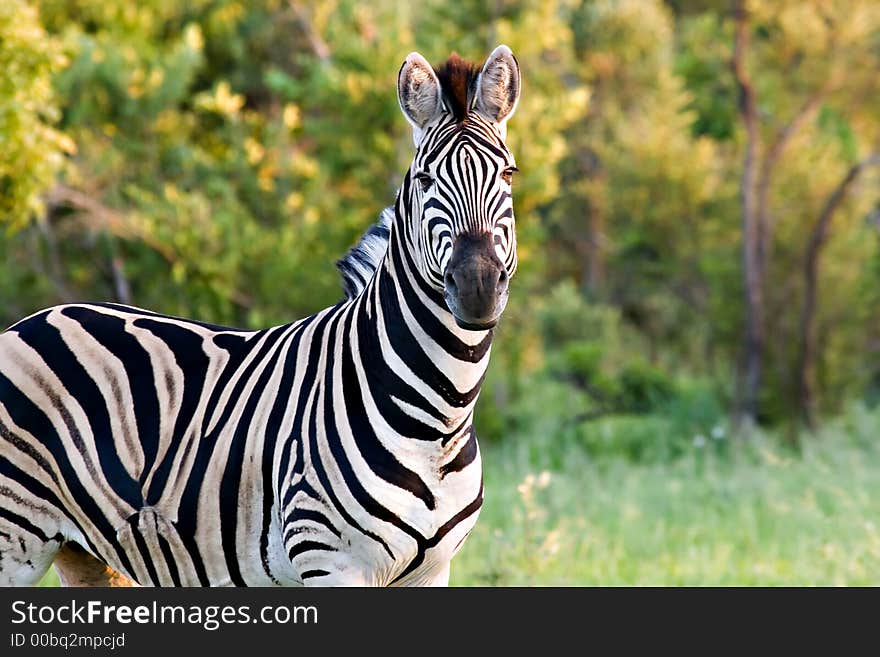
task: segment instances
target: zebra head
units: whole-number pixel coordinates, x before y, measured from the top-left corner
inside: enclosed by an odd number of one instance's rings
[[[495,326],[507,303],[510,280],[517,266],[511,181],[516,168],[514,158],[505,143],[506,125],[516,108],[520,92],[519,65],[507,45],[498,46],[480,67],[453,55],[436,71],[418,52],[407,55],[398,75],[398,98],[401,110],[412,127],[416,153],[403,185],[399,199],[409,220],[409,240],[417,268],[431,287],[440,292],[459,327],[480,331]]]

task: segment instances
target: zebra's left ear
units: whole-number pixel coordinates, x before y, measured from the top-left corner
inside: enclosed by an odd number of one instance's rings
[[[520,69],[517,61],[509,47],[505,45],[499,45],[488,57],[477,79],[474,103],[475,109],[486,118],[500,125],[504,133],[506,130],[506,122],[514,113],[520,96],[521,84]]]

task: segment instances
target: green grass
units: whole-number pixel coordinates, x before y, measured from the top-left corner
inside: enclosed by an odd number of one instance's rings
[[[58,576],[54,568],[50,568],[49,570],[43,577],[38,584],[38,586],[43,587],[56,587],[60,585]]]
[[[452,564],[452,585],[880,585],[880,413],[857,408],[804,443],[799,451],[781,447],[778,440],[760,436],[744,444],[706,436],[692,441],[689,451],[672,461],[639,463],[612,457],[591,458],[589,449],[550,433],[543,436],[510,436],[503,444],[483,446],[486,500],[478,524]]]

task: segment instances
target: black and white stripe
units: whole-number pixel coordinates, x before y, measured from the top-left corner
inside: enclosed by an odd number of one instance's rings
[[[230,329],[114,304],[68,304],[37,312],[0,334],[0,585],[33,584],[45,573],[62,544],[73,541],[117,571],[144,585],[446,585],[451,560],[477,520],[483,493],[479,450],[472,425],[474,407],[488,363],[492,331],[460,329],[444,300],[443,274],[459,234],[491,232],[497,255],[511,276],[516,266],[509,174],[514,162],[504,143],[504,122],[475,111],[462,118],[444,108],[418,128],[416,156],[393,207],[340,264],[349,298],[299,322],[257,331]]]

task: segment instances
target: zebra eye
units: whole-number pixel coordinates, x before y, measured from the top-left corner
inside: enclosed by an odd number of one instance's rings
[[[516,167],[511,166],[505,169],[500,175],[507,184],[511,184],[512,180],[513,174],[520,170]]]
[[[433,183],[433,178],[426,173],[422,172],[415,175],[416,180],[418,181],[421,187],[422,191],[426,191],[430,188]]]

